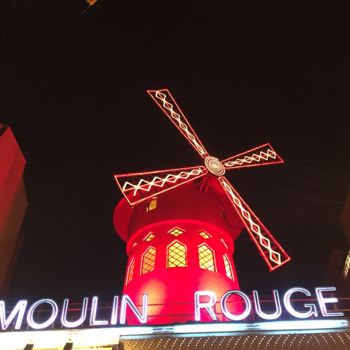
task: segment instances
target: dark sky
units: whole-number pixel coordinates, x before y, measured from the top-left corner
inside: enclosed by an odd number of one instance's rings
[[[140,2],[101,0],[84,15],[80,15],[85,6],[83,1],[3,0],[4,9],[0,11],[1,24],[0,87],[0,119],[12,127],[28,163],[25,173],[29,204],[23,227],[24,241],[9,292],[8,299],[50,297],[58,299],[68,296],[74,298],[95,294],[107,298],[120,293],[126,264],[125,245],[115,233],[112,223],[113,208],[122,197],[117,189],[112,175],[118,173],[197,165],[202,161],[144,91],[150,88],[169,88],[211,154],[222,159],[269,141],[286,161],[284,165],[232,171],[226,175],[293,258],[292,262],[271,274],[245,232],[236,241],[235,260],[242,289],[248,291],[255,288],[263,291],[297,285],[312,287],[321,284],[330,252],[333,248],[347,244],[339,220],[349,187],[350,175],[349,99],[350,59],[348,54],[349,28],[348,13],[330,2],[314,1],[281,5],[279,1],[237,2],[189,1],[184,4],[177,2]]]

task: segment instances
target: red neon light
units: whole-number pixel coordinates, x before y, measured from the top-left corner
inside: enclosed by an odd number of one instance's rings
[[[221,161],[223,164],[226,170],[233,169],[269,165],[284,163],[284,161],[277,153],[269,143],[265,144],[257,147],[237,155],[233,156]]]
[[[164,113],[189,142],[203,159],[204,159],[209,155],[199,138],[184,115],[171,94],[166,88],[162,90],[147,90],[147,92],[162,110]]]
[[[262,223],[252,210],[245,202],[225,177],[220,177],[219,181],[229,198],[234,208],[244,224],[252,239],[271,271],[281,266],[286,263],[291,259],[281,246],[266,227]]]
[[[282,159],[269,143],[257,147],[221,161],[209,155],[199,138],[184,115],[171,94],[166,88],[161,90],[148,90],[147,92],[170,120],[191,145],[204,160],[204,166],[138,173],[115,175],[118,186],[129,203],[134,205],[199,178],[205,175],[217,178],[239,217],[269,268],[272,271],[288,262],[290,258],[281,246],[244,201],[224,176],[225,170],[249,167],[262,166],[283,163]]]
[[[198,166],[196,167],[190,167],[174,169],[145,172],[122,174],[114,176],[117,183],[121,191],[129,203],[131,205],[135,205],[153,197],[177,187],[188,182],[201,177],[208,173],[204,166]]]

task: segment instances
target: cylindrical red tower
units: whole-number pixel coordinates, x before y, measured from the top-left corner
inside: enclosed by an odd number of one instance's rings
[[[124,197],[118,204],[114,213],[114,225],[118,234],[127,244],[128,261],[123,293],[129,295],[136,303],[141,303],[143,293],[148,295],[149,300],[148,315],[148,322],[152,324],[161,324],[194,321],[194,292],[199,291],[213,291],[220,297],[228,290],[240,289],[233,260],[234,242],[242,230],[243,224],[235,214],[227,196],[217,181],[210,175],[157,196],[135,206],[131,207]],[[133,315],[129,313],[128,318],[131,325]]]

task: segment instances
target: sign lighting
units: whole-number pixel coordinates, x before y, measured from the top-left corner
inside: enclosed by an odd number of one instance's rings
[[[199,322],[201,318],[200,314],[201,315],[200,311],[201,309],[205,309],[210,316],[211,316],[212,320],[217,320],[217,318],[216,313],[212,310],[216,303],[217,299],[217,298],[215,293],[211,291],[197,291],[199,292],[195,292],[194,296],[195,298],[195,320]],[[210,300],[205,302],[201,301],[201,297],[203,297],[206,296]]]
[[[269,320],[273,320],[277,319],[281,316],[282,312],[282,311],[279,294],[277,290],[273,290],[273,292],[274,302],[276,307],[276,311],[273,313],[266,313],[262,310],[261,305],[259,298],[258,292],[254,289],[253,294],[254,302],[256,310],[256,312],[262,319]]]
[[[221,308],[224,315],[229,319],[233,321],[240,321],[245,319],[250,315],[252,307],[249,297],[244,293],[240,291],[230,291],[226,293],[225,293],[221,300]],[[234,314],[229,311],[227,306],[227,302],[228,298],[232,295],[239,295],[242,299],[244,302],[244,311],[240,314]]]
[[[97,296],[91,297],[91,304],[88,297],[84,299],[77,319],[68,321],[67,316],[69,309],[69,299],[65,299],[59,316],[59,305],[51,299],[40,299],[28,307],[28,301],[20,300],[11,310],[7,310],[5,301],[0,301],[0,331],[7,331],[11,325],[13,330],[20,330],[24,327],[23,322],[26,318],[28,329],[41,330],[51,327],[57,327],[70,329],[79,327],[85,324],[87,317],[89,327],[104,327],[128,324],[127,309],[129,309],[140,325],[146,325],[150,316],[149,311],[152,307],[148,302],[148,295],[144,293],[141,305],[136,304],[128,295],[124,295],[120,298],[116,295],[113,300],[113,305],[109,317],[102,319],[97,319],[99,300]],[[272,314],[262,310],[261,302],[257,291],[253,291],[252,298],[240,290],[232,290],[225,293],[219,302],[218,296],[212,291],[198,291],[194,293],[193,312],[197,322],[202,321],[203,315],[207,322],[214,321],[243,321],[248,319],[254,311],[259,318],[266,321],[277,320],[281,317],[282,313],[281,299],[278,290],[273,290],[273,297],[274,305]],[[336,292],[336,287],[315,287],[315,294],[316,298],[311,299],[312,294],[309,290],[299,287],[295,287],[286,291],[283,296],[283,306],[288,315],[294,318],[303,320],[313,318],[328,317],[341,317],[345,315],[341,312],[333,312],[328,309],[338,303],[338,299],[324,294]],[[297,311],[292,299],[297,293],[310,298],[310,302],[306,300]],[[38,320],[38,314],[43,310],[45,305],[45,311]],[[231,310],[234,303],[234,312]],[[316,299],[316,302],[311,302]]]
[[[84,297],[83,302],[81,309],[81,316],[78,320],[74,321],[68,321],[67,319],[67,315],[69,303],[69,299],[65,299],[63,304],[61,316],[61,324],[66,328],[76,328],[82,325],[84,322],[86,318],[87,314],[88,300],[90,299]]]
[[[291,315],[297,318],[304,319],[309,318],[313,316],[317,317],[318,315],[315,304],[304,304],[304,307],[308,310],[305,312],[300,312],[294,309],[292,305],[291,298],[292,294],[296,293],[297,292],[305,294],[307,296],[311,296],[311,293],[307,290],[303,288],[290,288],[285,294],[283,299],[285,307]]]
[[[249,297],[241,291],[229,291],[222,297],[220,305],[222,312],[227,319],[234,321],[239,321],[247,319],[252,310],[252,304]],[[286,310],[292,317],[300,319],[305,319],[319,316],[317,310],[316,304],[312,303],[306,303],[302,306],[307,310],[302,312],[295,309],[292,302],[292,296],[296,293],[302,293],[308,297],[312,296],[311,292],[305,288],[295,287],[286,291],[283,297],[283,304]],[[217,300],[216,294],[211,291],[201,291],[195,293],[195,317],[196,321],[201,321],[201,310],[205,310],[213,320],[218,320],[214,310]],[[345,315],[341,312],[329,312],[327,309],[326,304],[331,303],[338,304],[338,299],[334,297],[330,298],[323,295],[324,292],[332,292],[336,291],[336,287],[319,287],[315,289],[319,308],[323,317],[340,317]],[[272,320],[277,319],[281,316],[282,312],[279,293],[276,289],[273,292],[276,312],[272,314],[267,314],[262,311],[258,293],[257,291],[253,291],[253,300],[256,314],[261,318],[265,320]],[[241,301],[240,305],[243,310],[238,314],[232,314],[228,309],[228,298],[233,295],[240,296]],[[206,296],[206,302],[201,301]]]
[[[54,323],[58,314],[58,307],[55,301],[54,301],[50,299],[43,299],[34,303],[29,309],[27,315],[27,322],[29,326],[33,329],[37,330],[40,329],[44,329],[48,327]],[[44,322],[43,323],[39,323],[34,320],[34,313],[38,307],[43,304],[46,304],[51,306],[52,310],[51,309],[51,314],[48,319]]]
[[[332,292],[336,291],[336,287],[326,287],[324,288],[317,288],[315,289],[318,301],[319,301],[319,306],[323,317],[332,317],[343,316],[345,315],[341,312],[336,312],[334,313],[328,312],[326,305],[328,303],[337,303],[338,299],[334,297],[328,298],[323,297],[323,292]]]
[[[27,343],[34,344],[35,348],[61,348],[69,341],[73,343],[76,348],[96,346],[104,346],[118,344],[121,340],[129,338],[141,338],[154,335],[165,335],[169,336],[174,335],[204,336],[209,335],[237,334],[249,331],[257,331],[263,333],[269,333],[290,331],[294,334],[303,333],[310,331],[315,332],[337,332],[347,328],[349,326],[347,320],[304,320],[302,321],[282,321],[255,323],[214,323],[183,325],[164,326],[122,327],[113,327],[82,329],[68,330],[58,330],[14,332],[6,332],[1,334],[0,350],[23,349]]]

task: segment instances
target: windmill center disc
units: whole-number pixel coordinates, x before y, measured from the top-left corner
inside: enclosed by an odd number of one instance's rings
[[[205,159],[205,165],[208,171],[213,174],[217,176],[221,176],[225,174],[225,169],[222,163],[217,158],[210,156],[206,158]]]

